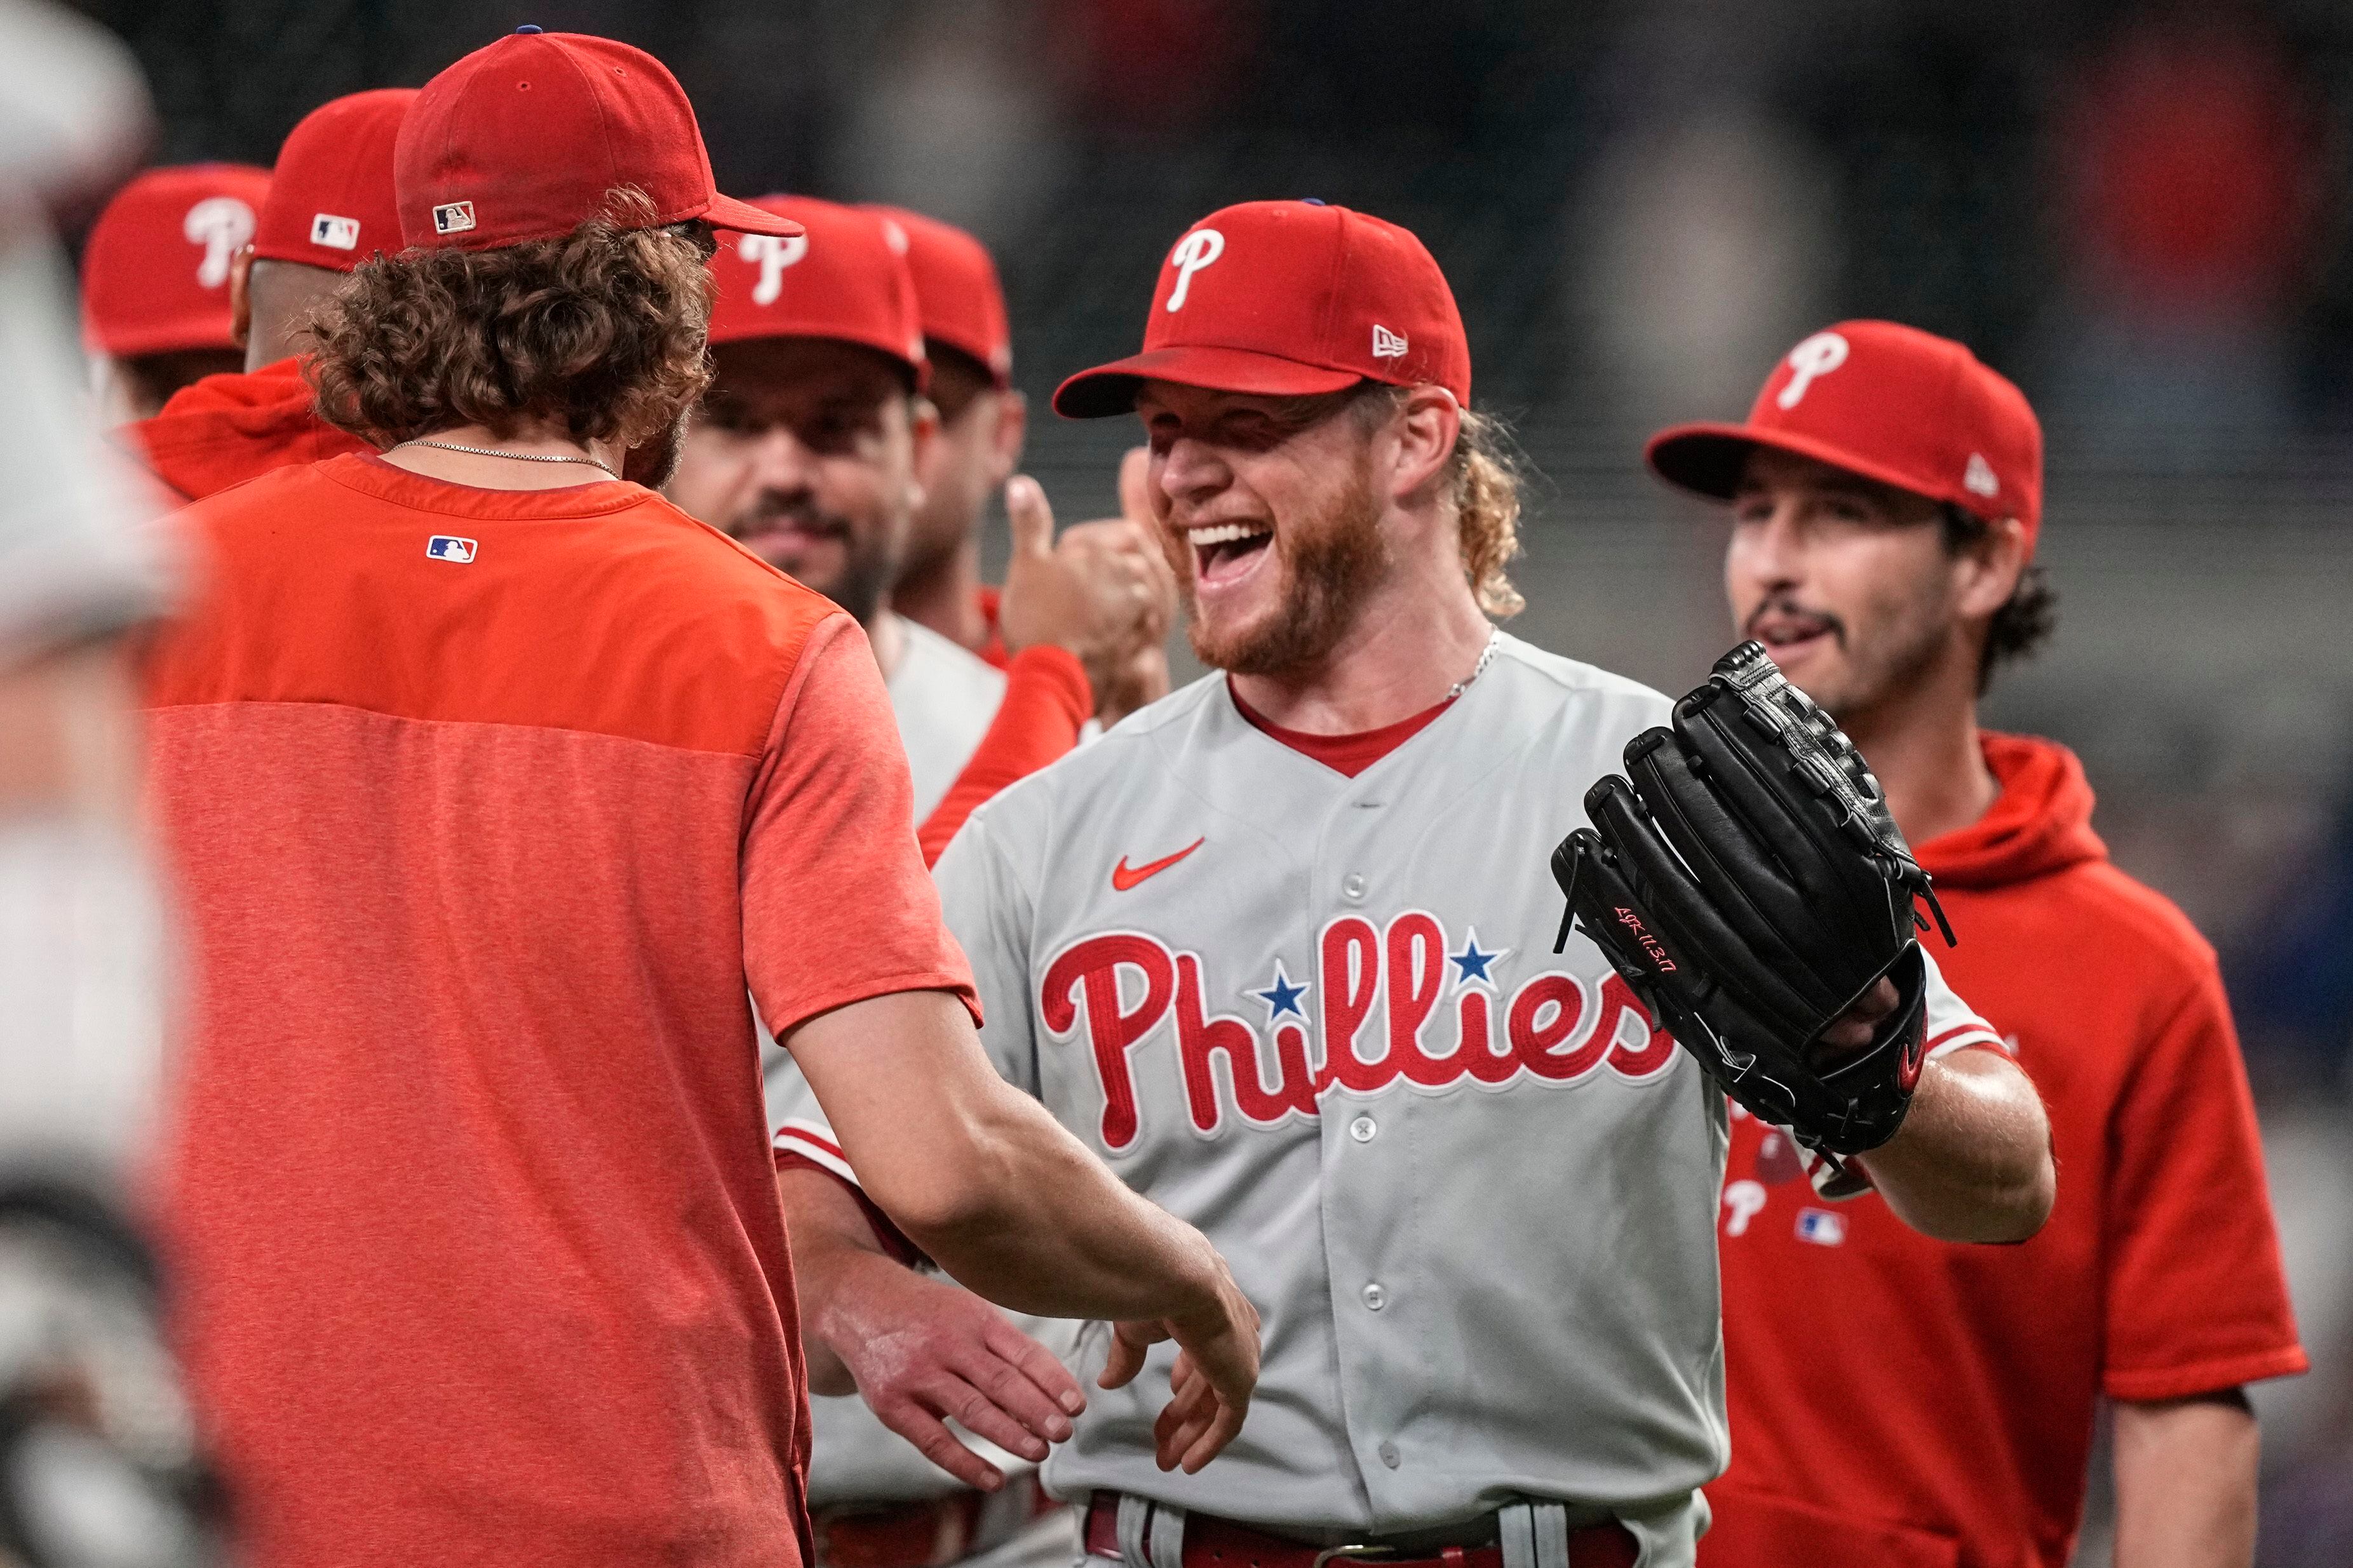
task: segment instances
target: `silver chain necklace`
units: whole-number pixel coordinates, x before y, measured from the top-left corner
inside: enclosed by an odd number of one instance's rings
[[[1499,633],[1492,629],[1490,637],[1471,673],[1450,689],[1445,700],[1451,702],[1460,698],[1470,686],[1476,681],[1489,666],[1499,645]]]
[[[595,466],[615,479],[621,478],[608,464],[592,456],[527,454],[427,439],[417,438],[397,445],[432,447],[473,455],[543,463],[571,463]]]

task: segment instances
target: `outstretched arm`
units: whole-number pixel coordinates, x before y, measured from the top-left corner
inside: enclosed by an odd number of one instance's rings
[[[1161,1417],[1161,1462],[1197,1471],[1239,1431],[1258,1372],[1257,1317],[1220,1258],[1201,1234],[1133,1193],[1034,1100],[1002,1081],[982,1051],[966,1011],[946,992],[905,992],[857,1003],[811,1018],[783,1041],[801,1067],[869,1197],[947,1273],[992,1301],[1043,1316],[1113,1320],[1130,1344],[1173,1337],[1180,1347],[1176,1398]],[[819,1246],[806,1281],[813,1300],[856,1283],[841,1271],[871,1266]]]

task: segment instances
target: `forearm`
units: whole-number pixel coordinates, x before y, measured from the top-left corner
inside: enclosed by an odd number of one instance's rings
[[[811,1020],[788,1041],[868,1198],[948,1274],[991,1301],[1039,1315],[1083,1319],[1162,1318],[1207,1309],[1226,1279],[1219,1259],[1200,1234],[1132,1193],[1033,1099],[1002,1080],[981,1050],[964,1009],[944,994],[929,991],[879,997]]]
[[[870,1181],[868,1193],[950,1277],[1001,1306],[1040,1316],[1117,1320],[1173,1315],[1208,1301],[1222,1273],[1215,1254],[1199,1233],[1133,1193],[1034,1100],[999,1082],[986,1110],[967,1126],[966,1171],[984,1174],[971,1184],[982,1201],[944,1224],[900,1215]]]
[[[2047,1118],[2037,1091],[2014,1063],[1989,1049],[1964,1049],[1925,1066],[1909,1112],[1896,1138],[1861,1159],[1873,1184],[1901,1219],[1924,1235],[1948,1241],[2015,1242],[2032,1237],[2047,1218],[2057,1189]]]
[[[885,1254],[856,1201],[840,1181],[824,1172],[791,1167],[776,1172],[777,1187],[788,1233],[809,1393],[834,1397],[857,1392],[853,1374],[834,1349],[837,1306],[846,1287],[854,1290],[860,1269],[871,1266],[902,1267]]]
[[[2256,1482],[2260,1444],[2256,1423],[2242,1393],[2234,1388],[2217,1394],[2162,1403],[2120,1403],[2116,1407],[2114,1463],[2117,1495],[2116,1568],[2248,1568],[2253,1560],[2256,1528]]]

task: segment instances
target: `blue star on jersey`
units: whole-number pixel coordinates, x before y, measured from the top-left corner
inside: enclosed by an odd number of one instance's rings
[[[1275,964],[1273,983],[1270,987],[1248,993],[1262,1002],[1269,1008],[1269,1025],[1287,1012],[1304,1021],[1306,1016],[1300,1003],[1312,988],[1312,984],[1293,983],[1289,978],[1279,958]]]
[[[1485,952],[1479,947],[1474,928],[1466,931],[1466,946],[1462,952],[1450,955],[1449,962],[1456,965],[1460,971],[1456,984],[1457,987],[1476,982],[1492,985],[1495,983],[1490,972],[1492,966],[1510,952],[1510,948]]]

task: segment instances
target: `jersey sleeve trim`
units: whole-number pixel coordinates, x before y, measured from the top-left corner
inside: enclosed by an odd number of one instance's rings
[[[2268,1351],[2201,1360],[2177,1367],[2142,1370],[2110,1368],[2103,1373],[2102,1390],[2109,1398],[2134,1403],[2177,1399],[2214,1393],[2251,1383],[2306,1373],[2310,1368],[2309,1357],[2299,1343],[2293,1343]]]
[[[1962,1048],[1982,1047],[1996,1050],[2007,1058],[2012,1055],[2008,1045],[1988,1022],[1979,1017],[1972,1016],[1936,1033],[1926,1042],[1925,1060],[1934,1061]]]
[[[788,1153],[837,1177],[853,1187],[859,1187],[858,1180],[838,1143],[833,1141],[820,1123],[795,1119],[785,1121],[776,1128],[773,1136],[773,1148],[779,1157]]]
[[[894,1260],[910,1268],[923,1266],[931,1260],[864,1192],[838,1149],[828,1141],[796,1138],[788,1146],[785,1139],[793,1123],[778,1130],[772,1149],[776,1171],[807,1170],[839,1183],[854,1200],[881,1250]]]

